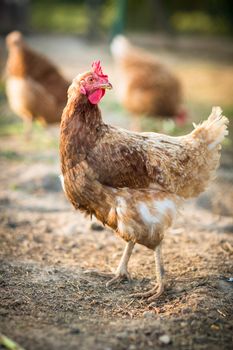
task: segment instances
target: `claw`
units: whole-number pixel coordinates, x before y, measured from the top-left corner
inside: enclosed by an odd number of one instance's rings
[[[136,293],[131,294],[130,297],[137,297],[148,298],[148,301],[151,302],[155,300],[159,297],[160,297],[164,290],[164,284],[156,284],[152,289],[146,292]]]
[[[132,297],[139,297],[148,298],[148,302],[152,302],[158,298],[163,292],[164,291],[163,266],[162,260],[160,254],[160,246],[157,246],[154,253],[155,253],[155,261],[156,269],[157,283],[152,289],[146,292],[139,293],[135,293],[130,295]]]
[[[148,298],[148,301],[151,302],[152,302],[160,297],[164,291],[164,286],[163,284],[159,286],[158,287],[157,292]]]
[[[123,279],[127,279],[130,283],[131,279],[130,274],[127,272],[121,273],[123,272],[120,272],[118,273],[110,280],[106,283],[106,287],[108,287],[118,281],[119,282],[123,280]]]

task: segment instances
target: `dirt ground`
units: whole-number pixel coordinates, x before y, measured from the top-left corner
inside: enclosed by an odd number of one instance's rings
[[[13,339],[27,350],[83,350],[196,349],[227,350],[233,348],[233,283],[228,280],[233,277],[232,267],[233,247],[233,170],[232,150],[224,149],[222,163],[217,179],[207,192],[197,199],[186,202],[174,228],[168,231],[164,240],[163,251],[166,274],[166,292],[155,302],[150,304],[145,300],[128,297],[130,293],[148,289],[154,281],[155,275],[153,253],[144,247],[137,245],[128,266],[132,276],[132,282],[124,281],[117,285],[106,288],[107,278],[94,271],[112,273],[117,266],[125,244],[108,229],[73,210],[63,194],[59,181],[58,140],[58,127],[51,130],[35,130],[32,140],[26,142],[22,133],[9,133],[0,137],[0,261],[0,332]],[[112,102],[107,101],[103,112],[111,110]],[[127,121],[119,117],[117,123],[125,125]],[[74,70],[74,66],[70,65],[66,70]]]

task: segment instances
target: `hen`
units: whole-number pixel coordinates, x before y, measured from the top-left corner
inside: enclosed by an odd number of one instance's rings
[[[106,90],[112,88],[107,75],[103,75],[99,61],[92,64],[92,70],[79,75],[74,80],[68,91],[68,101],[62,116],[60,135],[60,154],[62,174],[62,184],[66,195],[75,208],[94,216],[104,224],[112,228],[127,244],[115,276],[107,285],[125,276],[129,278],[127,265],[135,243],[141,244],[154,251],[156,264],[157,284],[150,292],[138,294],[154,300],[164,291],[164,281],[161,254],[161,243],[167,229],[173,222],[179,206],[183,199],[196,196],[204,190],[214,176],[220,160],[220,144],[227,133],[227,118],[221,115],[220,107],[214,107],[208,119],[194,129],[190,134],[180,137],[173,137],[155,133],[137,133],[114,127],[104,123],[98,105]]]
[[[127,110],[136,116],[143,115],[147,115],[153,117],[166,117],[173,118],[177,124],[182,125],[186,119],[186,113],[182,106],[182,89],[181,84],[177,77],[163,64],[157,60],[151,55],[145,51],[135,47],[123,36],[120,35],[115,37],[111,45],[111,51],[115,62],[117,75],[119,77],[117,81],[118,85],[116,90],[119,100]]]
[[[60,118],[67,99],[67,90],[70,84],[59,72],[57,68],[47,59],[27,46],[20,32],[11,32],[6,38],[6,42],[9,53],[7,62],[6,71],[7,76],[6,83],[6,92],[11,109],[27,123],[29,130],[34,119],[39,119],[45,124],[57,123],[60,122]]]

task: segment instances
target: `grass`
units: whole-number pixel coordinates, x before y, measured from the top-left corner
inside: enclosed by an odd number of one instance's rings
[[[2,334],[0,334],[0,345],[4,347],[5,349],[12,350],[25,350],[25,349],[11,339]]]
[[[84,1],[51,1],[35,0],[31,2],[31,25],[33,30],[44,32],[54,32],[71,34],[72,33],[84,34],[88,33],[88,27],[93,15],[90,15],[90,10],[86,5]],[[226,18],[220,15],[215,16],[201,11],[181,11],[177,10],[172,12],[172,15],[170,19],[171,25],[178,33],[186,34],[217,35],[230,35],[232,31],[231,25]],[[132,4],[129,8],[125,25],[129,30],[131,29],[150,31],[154,31],[154,16],[151,16],[150,9],[146,4]],[[99,23],[102,30],[109,33],[112,31],[119,9],[119,3],[115,0],[109,0],[102,5],[99,12]]]
[[[52,32],[65,33],[69,34],[74,33],[84,34],[88,32],[89,23],[91,19],[90,17],[89,10],[85,4],[63,3],[44,2],[34,1],[31,6],[32,9],[31,14],[31,23],[33,30],[44,32]],[[111,3],[107,3],[101,8],[100,17],[100,25],[103,30],[109,30],[113,23],[115,15],[115,7]]]
[[[55,4],[52,2],[47,2],[46,4],[43,2],[33,2],[32,5],[32,16],[31,21],[33,29],[36,30],[46,32],[54,32],[77,33],[86,33],[88,24],[88,19],[85,6],[80,4],[78,5],[68,3],[68,4],[63,3],[59,3]]]
[[[12,120],[6,121],[5,118],[0,118],[0,136],[18,135],[22,135],[24,132],[24,127],[22,122],[16,120]]]
[[[231,29],[228,23],[223,18],[210,16],[209,14],[199,11],[191,11],[187,12],[183,11],[176,12],[172,15],[171,20],[172,24],[177,31],[181,33],[194,34],[217,35],[228,35]]]
[[[19,160],[21,161],[24,157],[20,154],[17,152],[13,150],[1,150],[0,153],[0,158],[3,158],[7,160]]]
[[[49,129],[45,128],[38,122],[34,122],[33,125],[32,134],[30,139],[26,139],[24,126],[23,121],[14,115],[9,113],[9,111],[5,112],[5,102],[0,104],[0,137],[6,139],[11,136],[16,137],[20,142],[20,153],[14,151],[14,145],[12,149],[10,143],[6,149],[1,149],[0,154],[0,158],[11,160],[22,160],[21,151],[28,153],[33,153],[45,150],[52,149],[58,149],[58,138],[51,134]],[[27,155],[27,160],[31,163],[31,157]]]

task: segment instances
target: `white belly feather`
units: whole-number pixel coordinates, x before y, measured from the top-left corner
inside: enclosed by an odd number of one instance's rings
[[[11,77],[7,79],[6,84],[6,92],[9,104],[11,108],[14,112],[22,117],[25,111],[24,101],[25,97],[25,91],[26,83],[25,79],[21,78]]]

